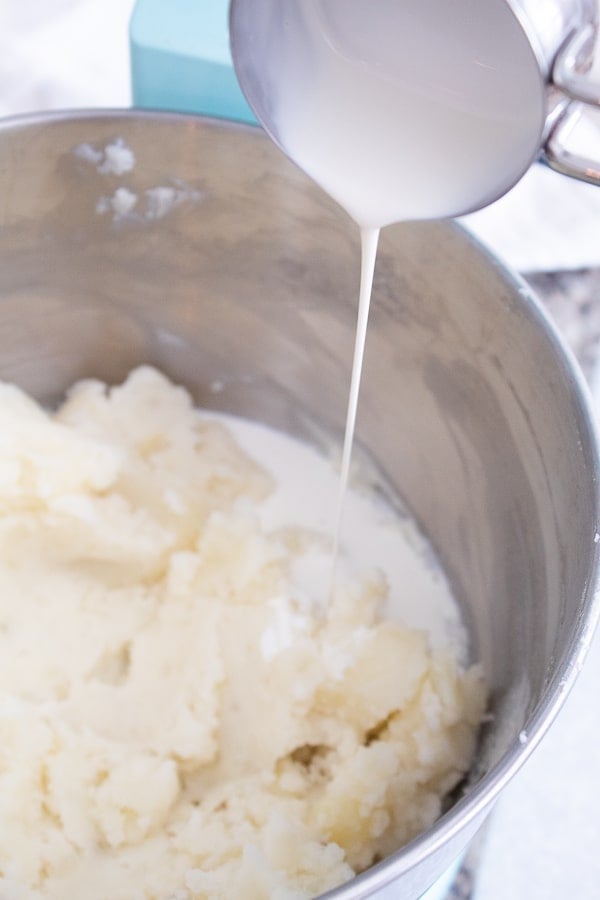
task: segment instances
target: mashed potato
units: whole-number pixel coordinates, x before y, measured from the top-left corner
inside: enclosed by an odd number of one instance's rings
[[[199,900],[203,898],[302,900],[339,884],[419,833],[439,816],[443,800],[468,767],[485,697],[478,669],[462,670],[450,654],[430,650],[427,635],[381,619],[386,585],[376,576],[342,592],[326,610],[294,594],[290,566],[315,537],[287,530],[266,533],[256,511],[274,488],[269,475],[243,453],[226,428],[195,411],[188,395],[151,368],[141,368],[114,390],[92,380],[78,384],[58,412],[51,416],[13,386],[0,386],[0,897],[4,900]]]

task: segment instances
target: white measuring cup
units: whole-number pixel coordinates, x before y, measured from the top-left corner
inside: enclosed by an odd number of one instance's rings
[[[588,79],[597,25],[595,0],[419,0],[232,0],[230,14],[232,55],[240,84],[259,121],[284,151],[334,197],[361,225],[379,226],[403,219],[433,218],[460,215],[485,206],[509,190],[538,157],[567,175],[600,183],[600,163],[570,151],[568,139],[586,104],[600,103],[600,88]]]

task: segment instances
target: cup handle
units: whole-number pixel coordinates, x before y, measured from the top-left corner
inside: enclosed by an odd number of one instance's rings
[[[553,169],[563,174],[591,184],[600,185],[600,160],[585,156],[569,148],[569,137],[583,116],[586,106],[600,107],[600,83],[595,82],[588,74],[592,59],[596,38],[596,25],[590,24],[570,37],[557,55],[552,72],[552,84],[560,93],[561,98],[548,122],[540,159]]]
[[[542,149],[541,160],[554,170],[564,175],[592,184],[600,186],[600,160],[591,158],[569,149],[569,137],[581,119],[585,109],[585,104],[572,102],[567,104],[550,129]]]
[[[569,38],[557,55],[554,63],[551,82],[565,95],[576,101],[595,106],[600,106],[600,83],[596,83],[588,74],[592,62],[596,38],[597,30],[595,25],[589,24]]]

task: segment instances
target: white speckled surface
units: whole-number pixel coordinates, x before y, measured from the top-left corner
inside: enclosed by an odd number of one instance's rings
[[[477,878],[476,900],[591,900],[600,896],[600,866],[598,812],[600,804],[600,717],[596,691],[600,680],[600,633],[596,638],[583,673],[556,724],[529,763],[509,787],[498,806],[489,829]],[[127,23],[134,0],[0,0],[0,115],[54,108],[130,105],[127,39]],[[471,219],[480,235],[511,264],[525,271],[600,266],[600,190],[572,183],[545,170],[535,169],[504,199]],[[550,299],[551,307],[566,335],[585,364],[588,377],[600,386],[600,371],[595,364],[600,325],[600,272],[534,279],[534,285]]]

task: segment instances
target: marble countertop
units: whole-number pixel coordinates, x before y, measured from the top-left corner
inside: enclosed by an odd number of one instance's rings
[[[552,730],[502,796],[479,843],[455,887],[453,900],[565,900],[592,900],[600,895],[600,854],[598,850],[598,808],[600,804],[600,765],[597,760],[600,732],[597,695],[600,678],[600,637],[597,633],[584,670]],[[571,182],[536,166],[512,192],[476,218],[472,227],[499,255],[522,272],[545,303],[580,363],[600,408],[600,190]],[[126,26],[135,0],[22,0],[0,0],[0,116],[43,109],[129,105],[129,69]]]
[[[525,274],[525,278],[546,306],[578,361],[590,386],[595,393],[597,386],[597,367],[600,345],[600,266],[581,270]],[[600,239],[600,217],[598,223],[598,236]]]

